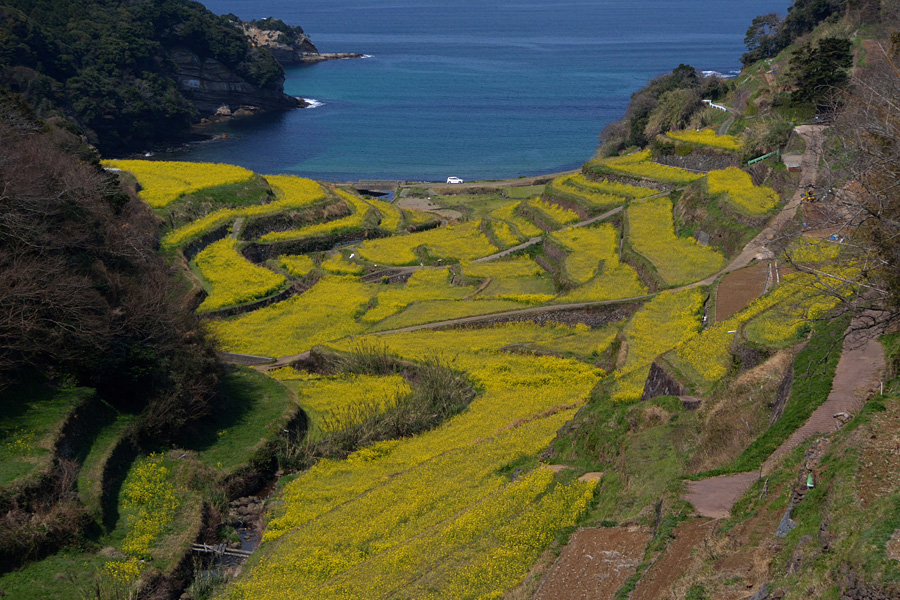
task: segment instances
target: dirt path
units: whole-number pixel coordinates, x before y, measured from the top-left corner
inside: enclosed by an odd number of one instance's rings
[[[610,599],[636,569],[643,557],[645,548],[651,537],[649,532],[641,529],[609,528],[591,528],[580,530],[574,534],[543,581],[533,600],[601,600]]]
[[[750,487],[761,476],[757,470],[752,472],[718,476],[698,481],[688,481],[683,499],[692,504],[699,515],[714,519],[719,519],[728,517],[734,504]]]
[[[807,185],[814,185],[817,178],[817,169],[821,154],[821,149],[824,138],[824,125],[802,125],[795,128],[798,134],[805,139],[806,145],[801,164],[802,169],[799,187],[791,199],[780,212],[771,219],[764,229],[747,244],[743,250],[722,272],[730,272],[746,266],[755,258],[772,257],[771,252],[765,247],[789,221],[793,219],[801,203],[801,196]]]
[[[843,412],[852,415],[859,412],[867,399],[878,390],[885,365],[884,349],[874,333],[852,332],[853,328],[861,326],[863,322],[856,320],[850,328],[851,333],[845,337],[839,362],[828,398],[810,417],[805,424],[796,430],[766,461],[762,467],[762,474],[766,475],[772,472],[780,459],[807,438],[814,435],[831,433],[837,429],[840,423],[833,415]]]
[[[693,505],[698,514],[712,518],[726,517],[734,503],[759,477],[768,475],[773,471],[782,457],[795,448],[804,440],[814,435],[831,433],[839,427],[840,422],[834,416],[839,413],[857,414],[868,397],[878,389],[885,364],[883,347],[873,332],[863,333],[851,333],[845,337],[832,388],[827,400],[813,412],[809,419],[775,450],[758,471],[715,477],[699,481],[688,482],[684,499]],[[861,321],[857,320],[849,327],[848,332],[861,325]]]

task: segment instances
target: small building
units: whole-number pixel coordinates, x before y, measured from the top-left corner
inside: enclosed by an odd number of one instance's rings
[[[801,170],[802,154],[782,154],[781,158],[783,163],[787,167],[788,171],[793,172],[798,172]]]

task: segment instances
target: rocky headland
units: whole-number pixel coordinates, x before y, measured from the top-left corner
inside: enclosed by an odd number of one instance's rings
[[[264,48],[270,52],[281,65],[287,66],[338,59],[363,58],[364,54],[347,52],[337,53],[321,53],[311,40],[299,26],[289,26],[277,19],[269,18],[261,21],[247,22],[237,21],[245,35],[253,46],[259,48]]]

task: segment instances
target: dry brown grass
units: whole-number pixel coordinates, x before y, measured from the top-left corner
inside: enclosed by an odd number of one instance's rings
[[[702,427],[697,449],[687,468],[687,473],[697,473],[721,467],[736,459],[745,448],[768,426],[770,412],[769,408],[773,402],[778,388],[796,353],[795,348],[779,352],[761,364],[745,372],[719,392],[705,402],[701,412]]]
[[[662,407],[655,405],[648,405],[641,411],[639,419],[640,430],[641,430],[668,422],[672,415]]]
[[[779,383],[796,355],[796,350],[792,349],[786,349],[780,351],[763,363],[741,374],[734,383],[735,386],[748,388],[769,382],[775,378]]]
[[[742,600],[750,596],[771,578],[771,563],[778,550],[778,543],[770,539],[763,540],[756,544],[748,543],[744,529],[734,533],[715,533],[704,540],[695,548],[691,561],[678,581],[671,586],[664,598],[668,600],[685,600],[692,586],[701,585],[706,593],[706,597],[718,600]]]

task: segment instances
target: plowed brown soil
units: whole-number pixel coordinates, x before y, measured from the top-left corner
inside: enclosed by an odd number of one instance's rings
[[[665,553],[644,575],[636,588],[629,597],[630,600],[663,600],[670,588],[684,573],[692,558],[692,552],[697,544],[703,540],[710,531],[709,521],[704,519],[692,519],[681,524],[675,531],[675,538],[669,545]]]
[[[651,536],[648,531],[636,528],[593,528],[579,530],[572,537],[536,594],[535,600],[605,600],[613,598],[614,594],[634,572],[641,561]]]
[[[715,318],[717,322],[724,320],[735,314],[747,306],[751,301],[760,296],[764,291],[769,268],[769,261],[765,261],[727,274],[719,285],[716,295],[716,313]]]

